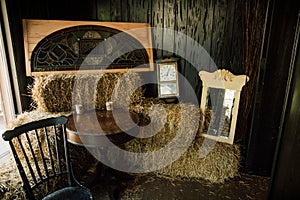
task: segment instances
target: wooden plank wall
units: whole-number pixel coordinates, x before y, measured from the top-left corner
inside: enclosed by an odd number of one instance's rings
[[[245,7],[243,1],[227,0],[124,0],[120,1],[114,0],[109,0],[105,1],[101,0],[77,1],[63,0],[46,0],[42,1],[36,0],[12,0],[18,2],[21,6],[21,18],[40,19],[84,20],[109,21],[146,22],[150,23],[152,27],[163,28],[168,28],[185,34],[193,39],[205,48],[219,67],[229,69],[235,73],[244,73],[245,66],[244,65],[245,42],[243,25]],[[165,57],[172,56],[173,52],[162,51],[161,49],[167,46],[175,52],[182,51],[186,48],[185,40],[178,40],[172,35],[164,35],[163,31],[154,34],[154,42],[157,48],[154,55],[158,59]],[[182,62],[182,73],[189,77],[195,86],[196,81],[193,73],[189,73],[190,66],[186,66]],[[187,55],[191,57],[196,55]]]
[[[188,81],[196,92],[197,97],[200,101],[202,87],[198,72],[187,60],[191,60],[197,58],[197,54],[190,51],[186,42],[188,37],[190,37],[204,47],[211,56],[218,67],[227,69],[236,74],[245,74],[247,67],[246,59],[245,20],[246,7],[244,1],[232,0],[94,0],[82,1],[60,0],[11,0],[7,2],[12,25],[13,23],[12,32],[17,34],[13,36],[16,46],[16,55],[19,68],[25,68],[25,64],[23,60],[22,38],[17,33],[22,33],[21,18],[34,19],[81,20],[109,21],[144,22],[150,23],[152,27],[161,28],[166,28],[186,34],[186,38],[177,38],[176,35],[165,35],[163,31],[156,32],[153,36],[154,52],[154,58],[159,59],[181,53],[188,59],[180,59],[179,71]],[[243,120],[238,120],[237,127],[239,131],[236,135],[241,145],[246,144],[250,112],[243,114]],[[245,101],[239,110],[252,106],[252,98],[243,98],[244,91],[241,96]],[[181,96],[189,96],[193,91],[185,91],[185,85],[181,85]],[[147,91],[149,96],[156,94],[155,87]],[[161,50],[167,46],[174,50],[172,52]],[[245,92],[253,90],[254,84],[251,87],[247,88]],[[256,82],[255,78],[253,79],[251,74],[250,80]],[[155,78],[155,72],[152,75],[146,74]],[[264,28],[259,26],[257,29]],[[28,84],[24,80],[24,84]]]

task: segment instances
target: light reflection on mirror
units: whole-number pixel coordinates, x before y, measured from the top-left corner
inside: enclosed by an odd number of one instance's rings
[[[235,90],[215,88],[210,88],[210,87],[207,89],[206,108],[212,111],[212,114],[210,124],[208,129],[207,134],[215,136],[218,136],[229,137],[230,131],[231,122],[235,96]]]

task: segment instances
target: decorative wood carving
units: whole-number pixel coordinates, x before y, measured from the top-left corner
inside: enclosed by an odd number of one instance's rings
[[[237,90],[241,91],[242,87],[246,84],[245,83],[249,81],[249,77],[248,77],[245,75],[235,75],[230,72],[230,71],[223,69],[219,70],[218,70],[212,73],[204,71],[199,72],[199,75],[204,84],[208,87],[218,88],[227,89]]]

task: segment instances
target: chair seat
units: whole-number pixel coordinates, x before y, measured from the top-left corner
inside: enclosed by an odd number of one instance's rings
[[[43,198],[43,200],[77,200],[75,199],[82,200],[92,200],[93,198],[91,193],[88,189],[81,187],[77,186],[79,187],[67,187],[54,192],[55,193],[52,193]]]

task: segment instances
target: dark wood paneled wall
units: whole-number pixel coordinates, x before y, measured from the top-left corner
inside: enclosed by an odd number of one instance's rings
[[[155,59],[160,59],[165,57],[181,55],[179,70],[184,77],[189,81],[194,91],[186,91],[185,85],[181,85],[181,96],[188,96],[195,91],[198,98],[200,99],[202,86],[199,78],[197,69],[188,60],[198,59],[197,54],[189,49],[188,38],[192,38],[206,49],[218,67],[227,69],[236,74],[246,74],[250,76],[250,80],[244,88],[242,94],[239,115],[237,125],[236,142],[240,143],[244,151],[246,151],[250,130],[251,121],[255,113],[252,113],[255,95],[262,96],[256,93],[257,81],[261,68],[261,49],[264,38],[265,22],[266,14],[268,7],[268,2],[274,0],[248,0],[244,1],[238,0],[88,0],[84,1],[60,0],[9,0],[7,2],[13,36],[16,59],[18,70],[18,75],[21,82],[21,90],[23,94],[27,93],[26,88],[29,81],[25,76],[25,70],[21,18],[36,19],[81,20],[109,21],[144,22],[150,23],[152,27],[159,28],[167,28],[185,34],[185,38],[177,38],[176,34],[166,35],[163,30],[155,32],[153,35],[154,53]],[[150,96],[156,96],[156,86],[148,87],[146,93]],[[155,79],[155,72],[142,74],[144,78],[151,78]],[[28,108],[28,97],[23,96],[23,106],[24,110]],[[162,50],[166,47],[172,49],[172,52]]]
[[[159,59],[172,56],[184,55],[180,62],[179,70],[191,85],[194,91],[189,91],[185,90],[185,85],[181,85],[181,96],[189,96],[195,91],[198,98],[200,100],[202,86],[198,75],[198,71],[194,68],[200,66],[193,66],[186,60],[197,60],[198,56],[195,52],[187,53],[187,37],[191,38],[205,48],[219,68],[225,68],[237,74],[245,74],[245,31],[244,14],[246,8],[243,1],[231,0],[143,0],[109,0],[105,1],[101,0],[77,1],[65,0],[13,0],[7,2],[12,17],[12,21],[15,25],[12,28],[14,32],[22,33],[22,29],[20,22],[22,18],[35,19],[85,20],[108,21],[144,22],[149,23],[153,27],[162,29],[153,34],[154,53],[155,59]],[[19,67],[23,69],[22,50],[22,39],[21,34],[16,37],[17,49],[15,54],[19,54]],[[185,34],[186,38],[177,38],[175,34],[166,34],[162,28],[167,28]],[[148,91],[152,95],[156,95],[155,91]],[[165,48],[172,49],[172,52],[164,50]]]

